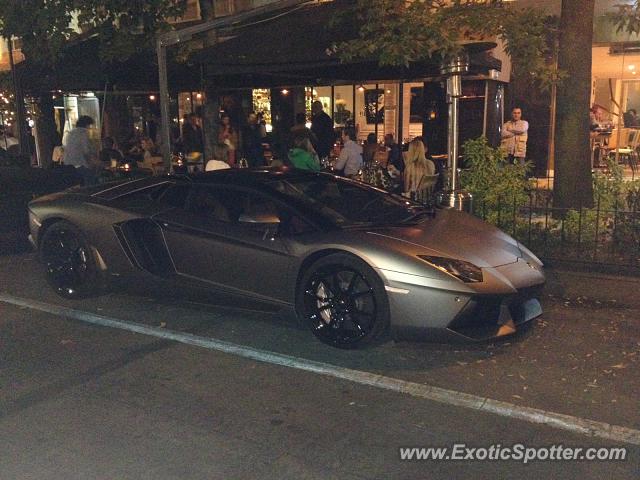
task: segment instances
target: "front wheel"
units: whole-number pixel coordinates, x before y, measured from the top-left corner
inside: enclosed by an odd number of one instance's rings
[[[346,254],[334,254],[322,258],[316,262],[304,273],[298,286],[297,299],[297,313],[320,341],[335,347],[348,349],[362,347],[381,337],[387,331],[389,324],[389,306],[384,284],[374,270],[359,258]]]
[[[97,267],[91,249],[80,231],[73,225],[65,221],[59,221],[47,229],[44,234],[40,246],[40,258],[45,268],[45,274],[48,282],[58,294],[66,298],[81,298],[97,292]]]

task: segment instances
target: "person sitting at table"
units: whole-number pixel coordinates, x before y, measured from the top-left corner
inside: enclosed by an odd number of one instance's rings
[[[334,167],[337,172],[342,172],[342,175],[346,177],[352,178],[356,176],[361,168],[363,163],[362,154],[362,147],[354,141],[356,138],[356,133],[354,128],[349,127],[345,127],[342,132],[342,138],[343,146],[337,161],[336,162]]]
[[[421,183],[424,176],[434,176],[436,173],[436,168],[434,162],[430,160],[426,157],[426,152],[424,142],[419,138],[415,138],[409,145],[405,164],[404,179],[404,187],[405,195],[410,197],[415,195]]]
[[[377,150],[378,149],[377,140],[375,133],[369,133],[365,144],[363,148],[363,162],[366,167],[374,162],[374,158]]]
[[[123,156],[121,152],[115,148],[115,140],[111,137],[105,137],[102,141],[102,148],[99,154],[99,158],[104,167],[107,168],[119,165],[123,160]]]
[[[320,164],[316,153],[309,138],[305,136],[298,136],[294,138],[293,147],[289,152],[288,156],[289,160],[294,168],[299,169],[315,171],[320,171]]]
[[[229,158],[229,147],[223,143],[219,143],[213,147],[213,154],[214,158],[207,161],[205,168],[205,172],[218,170],[227,169],[231,168],[229,164],[224,160]]]
[[[388,150],[388,155],[387,166],[391,165],[402,175],[405,169],[405,164],[401,148],[395,141],[393,134],[390,133],[385,135],[384,140],[385,146]]]

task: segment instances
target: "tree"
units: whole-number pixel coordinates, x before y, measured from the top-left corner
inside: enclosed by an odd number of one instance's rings
[[[168,20],[181,14],[186,6],[186,0],[149,0],[141,1],[119,0],[0,0],[0,35],[5,38],[19,38],[28,64],[42,67],[43,72],[52,70],[70,48],[89,37],[97,36],[99,43],[98,54],[104,63],[121,62],[146,49],[152,54],[153,41],[157,32],[170,28]],[[41,75],[35,83],[38,87],[30,92],[41,103],[40,114],[37,118],[42,158],[45,162],[49,159],[55,140],[45,134],[55,132],[53,121],[53,110],[47,107],[51,101],[50,75]],[[82,28],[80,33],[71,27],[75,21]]]
[[[570,79],[559,84],[557,94],[556,135],[554,186],[554,207],[559,208],[593,207],[593,195],[589,135],[589,107],[591,92],[591,76],[594,6],[595,0],[563,0],[560,24],[560,45],[558,59],[558,68],[571,73]]]
[[[400,65],[408,66],[412,62],[431,60],[443,60],[459,54],[463,49],[463,44],[471,40],[499,37],[503,39],[507,53],[511,54],[514,68],[533,76],[544,89],[560,79],[561,75],[549,59],[554,53],[554,42],[548,33],[555,30],[555,20],[541,11],[529,8],[520,9],[500,0],[412,0],[357,0],[353,9],[347,11],[336,21],[338,25],[355,15],[359,27],[357,38],[334,45],[334,52],[344,61],[376,58],[381,66]]]
[[[613,23],[616,28],[618,33],[624,31],[632,35],[636,35],[640,34],[640,1],[636,0],[631,4],[623,4],[615,5],[616,11],[607,13],[608,19]]]
[[[206,82],[205,87],[205,102],[203,112],[203,116],[204,152],[205,158],[214,158],[214,148],[218,141],[218,132],[220,105],[220,92],[218,88],[210,82]],[[208,21],[213,20],[215,16],[215,8],[213,0],[199,0],[200,13],[203,20]],[[204,40],[204,46],[212,46],[217,42],[215,30],[210,30],[207,34]]]
[[[16,37],[21,39],[23,52],[29,61],[51,65],[67,47],[71,41],[83,34],[97,35],[100,41],[100,55],[105,61],[126,59],[136,52],[146,47],[151,46],[157,32],[169,28],[168,20],[179,16],[186,7],[186,0],[150,0],[140,1],[118,0],[0,0],[0,34],[6,38]],[[74,22],[81,26],[82,33],[78,33],[72,26]]]
[[[554,187],[557,195],[556,206],[571,207],[587,206],[593,201],[589,144],[588,113],[591,72],[591,43],[593,28],[593,0],[564,0],[560,29],[561,35],[558,68],[552,60],[556,54],[557,21],[534,9],[520,9],[498,0],[477,1],[471,0],[456,0],[449,2],[442,0],[407,1],[403,0],[357,0],[355,9],[347,14],[356,16],[361,28],[356,39],[335,45],[334,50],[344,60],[377,58],[381,65],[407,65],[412,62],[434,59],[442,60],[461,52],[464,40],[499,37],[505,42],[506,50],[510,54],[515,74],[531,76],[538,88],[545,89],[554,84],[558,86],[558,130],[556,138],[556,167]]]

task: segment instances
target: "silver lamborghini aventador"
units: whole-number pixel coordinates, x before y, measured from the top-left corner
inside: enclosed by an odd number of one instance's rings
[[[541,262],[528,249],[498,229],[470,215],[450,210],[431,209],[366,185],[329,174],[287,170],[226,170],[189,177],[176,176],[154,177],[121,184],[74,189],[33,200],[29,205],[31,240],[39,252],[49,283],[61,295],[74,299],[99,292],[115,277],[151,277],[197,290],[214,289],[295,308],[297,315],[321,341],[340,348],[355,348],[381,338],[386,334],[413,339],[465,338],[479,340],[515,332],[518,326],[542,314],[538,297],[545,280]]]

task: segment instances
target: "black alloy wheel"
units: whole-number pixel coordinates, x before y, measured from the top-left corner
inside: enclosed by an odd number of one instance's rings
[[[335,254],[320,259],[303,275],[298,296],[298,311],[314,334],[324,343],[341,348],[356,348],[370,343],[386,331],[389,323],[389,310],[387,298],[383,283],[378,276],[367,264],[355,257],[345,254]]]
[[[66,298],[79,298],[95,293],[97,286],[96,264],[90,248],[79,230],[68,222],[60,221],[48,228],[45,232],[40,245],[40,257],[44,266],[47,280],[57,293]]]

